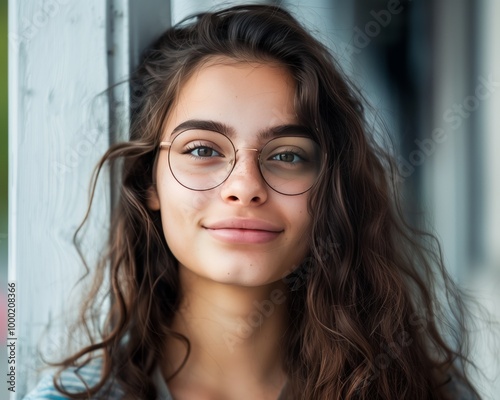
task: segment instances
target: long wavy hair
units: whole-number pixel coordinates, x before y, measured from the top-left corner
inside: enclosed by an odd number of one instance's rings
[[[98,335],[91,335],[91,344],[62,361],[54,382],[61,392],[73,398],[87,398],[101,392],[111,380],[118,383],[128,398],[155,398],[156,390],[151,375],[157,363],[169,356],[162,351],[166,336],[176,338],[186,349],[186,360],[189,356],[189,339],[169,328],[180,302],[178,265],[165,240],[158,211],[151,211],[147,205],[158,149],[166,118],[184,81],[210,57],[223,56],[238,60],[279,63],[289,70],[296,82],[295,107],[300,122],[312,128],[312,136],[328,154],[318,182],[311,190],[308,207],[312,221],[309,255],[299,268],[284,278],[293,293],[287,304],[290,324],[285,334],[284,369],[288,376],[285,399],[451,399],[450,379],[477,395],[465,372],[467,363],[466,306],[459,290],[446,273],[438,245],[433,236],[412,228],[405,222],[397,198],[398,175],[393,158],[377,144],[366,120],[362,97],[326,48],[301,26],[289,12],[278,6],[253,5],[232,7],[221,11],[196,15],[167,30],[145,53],[142,62],[130,79],[132,94],[130,140],[110,146],[95,169],[94,186],[102,169],[109,164],[119,185],[119,197],[114,208],[107,249],[95,272],[95,283],[83,307],[81,322],[90,334],[93,323],[100,326]],[[102,359],[102,373],[98,383],[83,393],[69,393],[57,382],[61,372],[70,367],[85,365],[93,356]],[[94,314],[104,285],[110,305],[105,322],[99,325]]]

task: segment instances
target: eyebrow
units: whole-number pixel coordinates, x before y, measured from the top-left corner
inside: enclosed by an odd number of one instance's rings
[[[217,121],[209,120],[190,119],[181,123],[173,129],[170,135],[170,139],[175,134],[188,130],[195,130],[193,129],[206,130],[221,133],[231,138],[235,137],[235,129],[226,124]],[[260,130],[257,134],[258,138],[263,140],[281,136],[295,136],[299,135],[304,136],[310,136],[310,131],[306,126],[298,124],[283,124]]]

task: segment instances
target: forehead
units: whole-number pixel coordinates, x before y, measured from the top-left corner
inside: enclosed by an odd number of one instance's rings
[[[268,61],[269,62],[260,61],[238,60],[223,56],[209,57],[200,63],[181,86],[179,96],[185,95],[195,89],[201,84],[224,87],[230,87],[236,90],[243,90],[250,93],[257,93],[262,89],[259,85],[255,85],[256,80],[261,81],[263,87],[267,87],[268,91],[278,91],[285,90],[295,92],[295,83],[292,75],[286,67],[276,62]],[[234,85],[236,79],[240,85]]]
[[[181,86],[176,101],[171,109],[166,122],[166,131],[170,130],[187,119],[214,120],[233,127],[238,131],[262,130],[277,125],[293,123],[297,123],[294,103],[295,93],[295,81],[288,69],[276,63],[241,61],[220,57],[207,60],[201,64]]]

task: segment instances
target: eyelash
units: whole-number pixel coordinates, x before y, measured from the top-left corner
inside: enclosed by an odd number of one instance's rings
[[[185,149],[184,154],[188,154],[196,158],[203,158],[200,156],[195,156],[191,154],[193,151],[200,148],[204,148],[209,149],[215,152],[219,155],[222,156],[222,152],[219,151],[214,148],[215,146],[210,145],[199,142],[200,143],[191,143],[187,144]]]
[[[291,154],[299,158],[299,162],[303,162],[308,161],[306,157],[304,157],[303,151],[299,151],[296,149],[281,149],[283,150],[273,151],[270,157],[272,159],[280,155],[285,154]],[[293,162],[294,165],[298,162]]]
[[[192,142],[188,143],[185,147],[184,154],[188,155],[196,159],[205,158],[209,158],[219,156],[224,157],[223,153],[215,148],[218,146],[215,146],[211,143],[206,143],[199,141],[201,142]],[[274,160],[284,162],[291,165],[295,165],[299,163],[308,161],[301,152],[294,148],[288,149],[284,149],[275,151],[269,156],[268,160],[273,160],[274,158],[284,154],[291,154],[299,159],[296,161],[288,162],[280,160]],[[205,157],[201,156],[193,155],[192,152],[199,148],[204,148],[209,149],[216,153],[218,153],[214,155]]]
[[[286,163],[295,164],[305,161],[303,157],[302,157],[298,154],[294,152],[286,151],[281,151],[271,156],[271,159],[275,159],[275,157],[278,157],[282,155],[293,155],[293,156],[298,158],[298,161],[294,161],[288,162]],[[287,161],[277,160],[278,161],[286,162]]]

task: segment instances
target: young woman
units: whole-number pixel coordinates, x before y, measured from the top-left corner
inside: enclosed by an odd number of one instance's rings
[[[95,315],[101,286],[106,284],[111,305],[101,331],[91,344],[60,363],[60,371],[43,382],[28,398],[221,399],[438,399],[476,398],[475,392],[464,371],[467,358],[461,296],[446,275],[438,250],[434,250],[429,236],[410,229],[403,221],[393,186],[397,179],[391,158],[376,144],[366,126],[360,97],[331,56],[288,12],[276,6],[240,6],[213,13],[201,14],[166,31],[151,48],[131,80],[133,94],[130,142],[112,145],[97,168],[120,163],[120,199],[114,212],[107,253],[97,270],[96,283],[82,315]],[[449,303],[445,306],[436,301],[435,287],[443,281]],[[452,333],[458,342],[453,348],[443,336]],[[440,324],[443,317],[453,317],[448,325]]]

